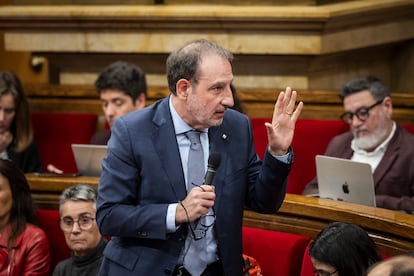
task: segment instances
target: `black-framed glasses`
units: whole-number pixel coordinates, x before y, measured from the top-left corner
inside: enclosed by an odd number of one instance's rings
[[[206,235],[207,231],[215,224],[216,217],[214,207],[211,207],[211,212],[205,215],[201,216],[199,220],[195,222],[189,222],[188,225],[189,228],[193,239],[197,241],[203,239]]]
[[[71,232],[73,230],[73,226],[76,222],[81,230],[89,230],[92,228],[93,224],[94,218],[87,216],[83,216],[79,218],[77,219],[79,220],[73,220],[73,219],[69,217],[65,217],[59,220],[60,226],[63,231],[67,232]]]
[[[191,233],[193,239],[197,241],[202,239],[205,237],[208,230],[210,228],[215,224],[216,219],[216,215],[214,207],[214,205],[209,212],[209,213],[200,217],[200,219],[194,222],[188,222],[188,226]],[[194,183],[190,183],[193,185],[198,187],[204,191],[204,190],[201,186]]]
[[[348,124],[352,124],[353,119],[354,115],[361,121],[363,122],[367,120],[369,117],[369,111],[376,106],[382,103],[384,99],[380,99],[382,100],[379,100],[372,105],[368,107],[362,107],[358,109],[353,113],[348,111],[349,112],[344,112],[344,113],[340,115],[340,119],[344,121],[344,122]]]
[[[313,271],[313,275],[316,276],[331,276],[333,275],[338,271],[336,270],[332,272],[327,271],[319,269],[314,269]]]

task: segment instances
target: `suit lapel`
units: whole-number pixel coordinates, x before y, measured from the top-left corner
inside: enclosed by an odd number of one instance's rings
[[[186,194],[186,190],[184,176],[178,147],[174,128],[169,108],[169,97],[160,102],[160,106],[155,113],[153,120],[155,126],[154,131],[153,139],[156,150],[161,163],[162,169],[167,175],[171,186],[175,193],[177,201],[185,198]]]
[[[213,181],[215,187],[216,197],[215,205],[216,213],[220,208],[221,198],[223,189],[225,184],[225,176],[224,172],[226,171],[226,167],[228,156],[228,150],[227,152],[228,147],[227,143],[229,139],[229,134],[224,130],[226,129],[222,124],[221,126],[213,127],[209,128],[209,133],[210,153],[215,152],[219,153],[221,156],[221,162],[217,173]]]
[[[400,133],[401,133],[400,129],[397,125],[397,128],[394,134],[394,136],[390,141],[385,153],[383,157],[375,170],[373,175],[374,179],[374,183],[378,184],[391,168],[397,158],[398,157],[401,146],[401,137]]]

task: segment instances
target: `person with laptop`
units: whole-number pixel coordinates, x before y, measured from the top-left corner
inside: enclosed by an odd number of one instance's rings
[[[339,117],[350,126],[350,131],[333,138],[328,145],[325,155],[367,163],[371,166],[375,187],[376,206],[394,210],[402,210],[409,213],[414,213],[414,146],[414,136],[396,123],[392,118],[393,107],[391,95],[388,88],[377,78],[372,76],[353,79],[342,87],[340,94],[345,112]],[[316,177],[304,188],[303,195],[318,194],[318,185]]]
[[[99,269],[103,258],[103,251],[107,243],[100,233],[96,220],[96,205],[97,193],[96,189],[89,185],[83,184],[78,184],[69,187],[62,192],[59,204],[60,218],[59,223],[65,237],[66,242],[71,251],[71,257],[58,263],[53,273],[53,276],[82,276],[97,275]]]
[[[110,129],[118,118],[132,111],[138,110],[145,107],[146,101],[147,87],[145,73],[141,68],[134,64],[123,61],[117,61],[107,66],[99,75],[95,82],[95,88],[99,95],[106,121],[110,128],[95,133],[91,139],[91,144],[106,145],[110,137],[111,132]]]

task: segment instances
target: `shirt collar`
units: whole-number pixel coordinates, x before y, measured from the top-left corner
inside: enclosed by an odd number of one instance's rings
[[[170,96],[169,100],[169,104],[170,112],[172,116],[173,123],[176,135],[183,134],[189,131],[193,130],[193,128],[188,125],[179,115],[175,109],[172,102],[172,97],[174,96]],[[201,132],[206,133],[208,132],[208,128],[203,128],[205,129],[196,129]]]

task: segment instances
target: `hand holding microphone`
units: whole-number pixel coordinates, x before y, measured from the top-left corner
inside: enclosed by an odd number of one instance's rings
[[[194,188],[191,190],[185,199],[181,204],[182,208],[187,212],[186,216],[186,220],[180,222],[192,221],[196,221],[202,216],[208,213],[210,208],[214,205],[215,196],[214,192],[215,188],[212,184],[217,170],[221,162],[221,155],[218,153],[213,153],[209,155],[207,170],[205,174],[204,180],[204,184]]]

